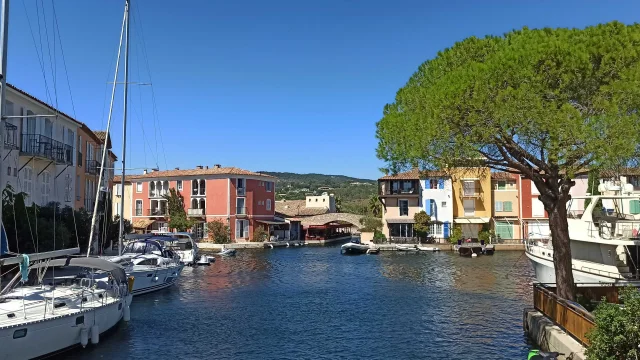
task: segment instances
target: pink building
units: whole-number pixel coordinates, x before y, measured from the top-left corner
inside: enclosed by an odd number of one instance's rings
[[[187,216],[195,220],[196,224],[191,231],[199,238],[206,238],[206,223],[217,220],[229,225],[232,241],[240,242],[251,241],[256,227],[268,228],[268,224],[274,222],[275,196],[275,177],[232,167],[223,167],[216,165],[210,168],[197,165],[196,169],[157,171],[153,171],[140,175],[127,176],[127,180],[131,182],[131,200],[124,205],[131,207],[132,223],[136,231],[142,232],[159,231],[169,231],[167,202],[163,195],[169,194],[169,189],[174,188],[183,196]]]

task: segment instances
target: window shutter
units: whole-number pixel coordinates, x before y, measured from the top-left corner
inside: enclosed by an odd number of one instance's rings
[[[239,238],[240,238],[240,225],[242,222],[242,220],[237,220],[235,226],[236,224],[235,233],[236,239]]]
[[[447,222],[446,221],[443,225],[443,237],[445,238],[449,238],[449,228],[450,224]]]
[[[630,213],[634,215],[639,214],[640,214],[640,200],[631,200],[630,203]]]
[[[248,220],[244,220],[244,238],[249,238],[249,222]]]
[[[438,179],[438,189],[444,189],[444,179]]]
[[[495,204],[495,211],[498,212],[502,212],[503,210],[503,202],[499,201],[496,201]]]
[[[511,212],[512,210],[512,202],[510,201],[507,201],[503,202],[503,207],[505,212]]]

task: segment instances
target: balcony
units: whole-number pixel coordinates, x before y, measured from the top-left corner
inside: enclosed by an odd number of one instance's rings
[[[4,147],[7,149],[11,149],[15,150],[19,149],[18,143],[17,140],[17,126],[12,124],[5,121],[5,136]]]
[[[241,216],[246,216],[247,214],[246,207],[237,207],[236,210],[236,215]]]
[[[165,208],[156,208],[152,209],[148,209],[147,212],[147,216],[156,216],[160,217],[167,216],[168,214],[168,210]]]
[[[95,160],[87,159],[86,162],[85,172],[86,174],[97,175],[98,173],[99,168],[100,164],[99,162]]]
[[[482,188],[477,180],[462,180],[462,191],[459,192],[460,199],[477,199],[482,200],[484,194]]]
[[[237,190],[237,196],[245,196],[246,194],[246,188],[244,187],[238,187]]]
[[[23,134],[20,149],[21,155],[31,156],[46,160],[54,161],[59,164],[73,165],[73,147],[40,134]]]
[[[188,216],[197,217],[205,216],[205,209],[201,208],[190,208],[187,210],[187,214]]]
[[[415,180],[402,180],[400,181],[388,181],[380,182],[380,188],[379,193],[383,196],[394,196],[398,197],[403,196],[420,196],[420,186],[419,181]]]

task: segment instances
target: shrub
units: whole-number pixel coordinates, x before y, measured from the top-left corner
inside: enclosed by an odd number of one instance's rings
[[[269,235],[267,231],[262,227],[260,226],[256,226],[254,232],[253,237],[253,241],[258,242],[260,242],[265,241],[269,239]]]
[[[215,220],[207,223],[208,235],[209,239],[218,244],[224,244],[230,242],[230,229],[228,225],[223,222],[219,220]]]

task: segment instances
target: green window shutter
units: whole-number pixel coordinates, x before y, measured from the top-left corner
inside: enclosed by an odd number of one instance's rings
[[[496,222],[495,231],[497,236],[502,239],[513,239],[513,226],[510,224],[506,222]]]
[[[506,188],[506,181],[498,181],[498,190],[505,190]]]
[[[511,201],[507,201],[503,203],[504,210],[505,212],[509,212],[513,211],[512,208],[512,203]]]
[[[636,214],[640,214],[640,200],[631,200],[630,203],[630,213],[635,215]]]

